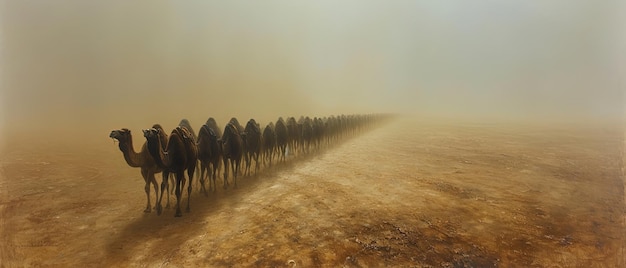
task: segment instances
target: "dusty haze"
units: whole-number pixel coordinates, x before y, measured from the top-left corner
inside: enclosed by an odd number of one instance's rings
[[[625,267],[626,239],[624,184],[626,56],[626,1],[541,0],[413,1],[134,1],[0,0],[0,267],[80,267],[84,266],[265,267],[353,267],[416,266],[441,267]],[[112,129],[131,128],[136,151],[145,140],[139,130],[160,122],[167,131],[187,117],[196,131],[211,116],[222,126],[233,115],[243,123],[253,117],[263,125],[282,116],[381,113],[409,114],[323,145],[309,154],[290,149],[285,162],[262,167],[258,174],[238,178],[239,189],[220,189],[204,197],[197,186],[181,200],[191,203],[191,211],[176,219],[171,208],[160,215],[142,212],[156,202],[156,192],[148,196],[138,168],[131,168],[109,136]]]
[[[624,46],[624,5],[618,1],[591,2],[587,1],[479,1],[475,2],[455,1],[381,3],[357,1],[301,3],[282,1],[224,3],[201,1],[171,2],[127,1],[2,1],[2,80],[2,124],[27,128],[92,122],[109,127],[144,127],[156,121],[171,127],[184,117],[199,125],[212,115],[222,123],[233,115],[245,120],[252,117],[264,122],[286,115],[324,115],[340,113],[393,112],[459,118],[498,119],[601,120],[622,118],[624,113]]]

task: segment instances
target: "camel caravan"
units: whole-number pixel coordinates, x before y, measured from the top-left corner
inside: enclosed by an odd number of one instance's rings
[[[210,118],[201,126],[197,135],[193,130],[189,121],[184,119],[168,135],[158,123],[142,131],[145,139],[140,151],[135,153],[131,131],[125,128],[111,131],[109,137],[118,141],[126,163],[130,166],[139,168],[144,179],[147,202],[145,212],[152,212],[150,193],[153,184],[156,200],[155,208],[159,216],[162,212],[162,198],[167,193],[166,208],[170,207],[170,183],[174,184],[176,199],[176,217],[183,216],[180,206],[182,191],[186,183],[185,171],[189,180],[187,191],[188,196],[186,211],[190,212],[190,203],[194,174],[197,174],[200,184],[200,191],[206,195],[210,192],[215,192],[217,187],[216,182],[223,163],[223,188],[227,189],[230,185],[228,177],[232,178],[233,187],[237,188],[237,176],[248,176],[272,165],[314,153],[331,146],[346,138],[353,136],[375,123],[390,117],[385,114],[373,115],[344,115],[319,118],[301,117],[297,120],[293,117],[288,117],[286,121],[281,117],[275,122],[269,122],[264,128],[252,118],[243,127],[235,117],[227,123],[222,132],[214,118]],[[160,191],[155,177],[156,173],[163,173]],[[205,184],[208,179],[209,183],[208,191]]]

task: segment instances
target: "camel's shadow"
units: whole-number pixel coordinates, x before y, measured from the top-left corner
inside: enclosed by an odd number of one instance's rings
[[[232,174],[229,178],[230,185],[228,189],[222,189],[223,179],[220,173],[217,180],[217,188],[215,192],[209,192],[207,197],[202,193],[195,177],[193,182],[190,205],[191,212],[183,212],[183,217],[174,217],[176,202],[175,194],[170,198],[171,207],[163,210],[162,215],[157,215],[155,210],[151,213],[145,213],[116,232],[107,245],[107,259],[112,265],[145,260],[146,263],[154,261],[149,254],[159,254],[162,261],[167,262],[168,258],[175,254],[183,244],[191,238],[201,235],[207,227],[207,218],[218,211],[222,210],[224,206],[231,206],[243,197],[259,189],[261,183],[266,183],[276,179],[279,172],[287,172],[303,162],[327,153],[340,144],[336,143],[331,146],[312,153],[289,157],[283,162],[273,162],[272,166],[262,167],[256,175],[252,169],[252,176],[238,176],[238,188],[233,187]],[[181,203],[181,209],[185,210],[187,201],[187,187],[184,187]],[[142,252],[150,252],[141,256]]]

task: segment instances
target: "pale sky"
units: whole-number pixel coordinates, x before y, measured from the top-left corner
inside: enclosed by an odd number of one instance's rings
[[[582,1],[574,0],[528,1],[226,1],[11,1],[2,1],[0,17],[2,70],[0,98],[2,121],[7,124],[17,122],[52,122],[90,119],[151,124],[154,120],[184,118],[204,122],[208,116],[274,119],[278,116],[320,116],[339,113],[391,112],[486,118],[615,118],[624,116],[626,18],[624,1]]]

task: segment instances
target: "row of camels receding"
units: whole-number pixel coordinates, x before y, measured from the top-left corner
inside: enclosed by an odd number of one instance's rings
[[[131,130],[124,128],[112,131],[109,136],[119,142],[119,147],[128,165],[139,168],[144,179],[147,202],[145,212],[151,212],[150,184],[154,186],[157,214],[161,215],[163,194],[167,194],[166,208],[170,207],[170,180],[175,184],[176,206],[175,217],[183,216],[180,206],[183,187],[186,183],[185,171],[189,179],[187,191],[188,195],[186,211],[190,212],[190,199],[194,175],[199,168],[200,191],[206,195],[216,189],[216,179],[223,163],[224,167],[223,178],[223,189],[229,188],[229,166],[232,173],[233,185],[237,189],[237,178],[241,169],[242,160],[245,161],[244,175],[250,175],[252,163],[254,160],[254,174],[258,172],[261,166],[271,166],[273,158],[277,162],[285,162],[288,156],[303,155],[330,145],[345,137],[353,135],[373,123],[389,118],[386,114],[370,115],[345,115],[320,118],[300,117],[299,121],[289,116],[286,121],[281,117],[274,123],[270,121],[262,131],[259,124],[251,118],[244,128],[234,117],[228,122],[222,132],[214,118],[209,118],[196,135],[188,120],[184,119],[167,135],[161,125],[155,124],[149,129],[143,130],[145,141],[139,153],[134,150]],[[154,174],[161,172],[163,177],[159,194],[158,184]],[[207,178],[209,182],[208,192],[205,185]]]

